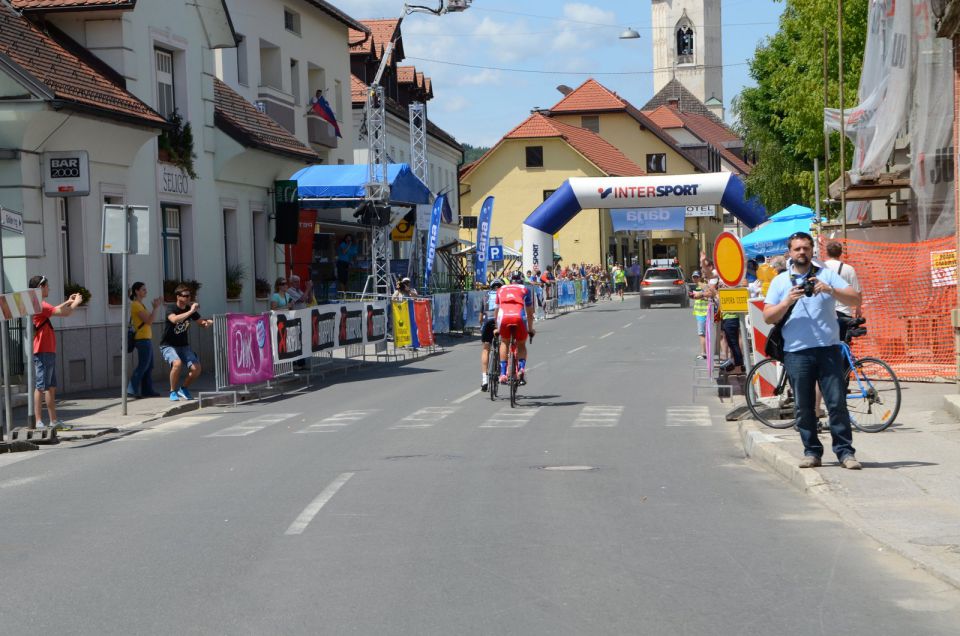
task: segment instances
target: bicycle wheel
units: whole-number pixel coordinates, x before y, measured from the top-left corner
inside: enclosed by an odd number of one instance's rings
[[[898,379],[890,367],[884,362],[875,358],[862,358],[855,361],[855,369],[848,372],[847,380],[848,384],[847,405],[852,424],[860,431],[870,433],[882,432],[893,423],[899,411],[901,400],[901,391]]]
[[[516,364],[515,351],[513,351],[512,342],[508,355],[508,381],[510,392],[510,402],[511,408],[515,408],[516,404],[518,383],[516,368]]]
[[[488,374],[489,392],[491,401],[495,401],[498,393],[499,377],[499,342],[496,338],[491,345],[491,349],[488,361]]]
[[[756,420],[771,428],[784,429],[793,426],[796,418],[793,397],[789,387],[784,366],[772,359],[765,359],[752,368],[745,381],[745,395],[748,408]]]

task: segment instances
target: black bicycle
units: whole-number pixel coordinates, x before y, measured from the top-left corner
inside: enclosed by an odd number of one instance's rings
[[[500,337],[496,333],[490,346],[490,352],[488,358],[488,366],[487,370],[488,378],[488,390],[491,401],[496,400],[498,393],[500,365],[499,351],[500,345]]]
[[[860,432],[873,433],[883,431],[893,423],[899,411],[901,400],[901,391],[898,379],[891,368],[882,360],[870,357],[854,358],[849,345],[853,339],[866,334],[865,319],[861,318],[853,322],[841,347],[847,362],[846,386],[848,387],[846,396],[851,422]],[[745,386],[747,406],[755,419],[772,428],[783,429],[793,426],[796,420],[795,401],[783,364],[772,359],[765,359],[756,365],[747,376]]]

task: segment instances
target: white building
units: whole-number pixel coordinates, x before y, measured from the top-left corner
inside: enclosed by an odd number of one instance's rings
[[[658,93],[673,79],[679,80],[698,100],[706,105],[722,121],[724,117],[722,55],[721,0],[652,0],[653,63],[654,69],[654,93]]]

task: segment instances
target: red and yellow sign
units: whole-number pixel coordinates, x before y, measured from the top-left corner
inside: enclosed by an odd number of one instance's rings
[[[745,253],[737,236],[730,232],[724,231],[718,235],[714,245],[713,258],[717,272],[722,282],[727,285],[733,287],[739,285],[745,274]]]

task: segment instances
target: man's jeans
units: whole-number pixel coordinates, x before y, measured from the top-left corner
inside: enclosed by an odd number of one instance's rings
[[[852,433],[846,398],[846,361],[839,346],[809,348],[799,351],[785,353],[784,363],[795,398],[798,428],[806,456],[822,457],[824,450],[817,434],[817,420],[815,412],[815,389],[818,379],[829,419],[833,451],[841,462],[846,457],[855,453],[852,443]]]

